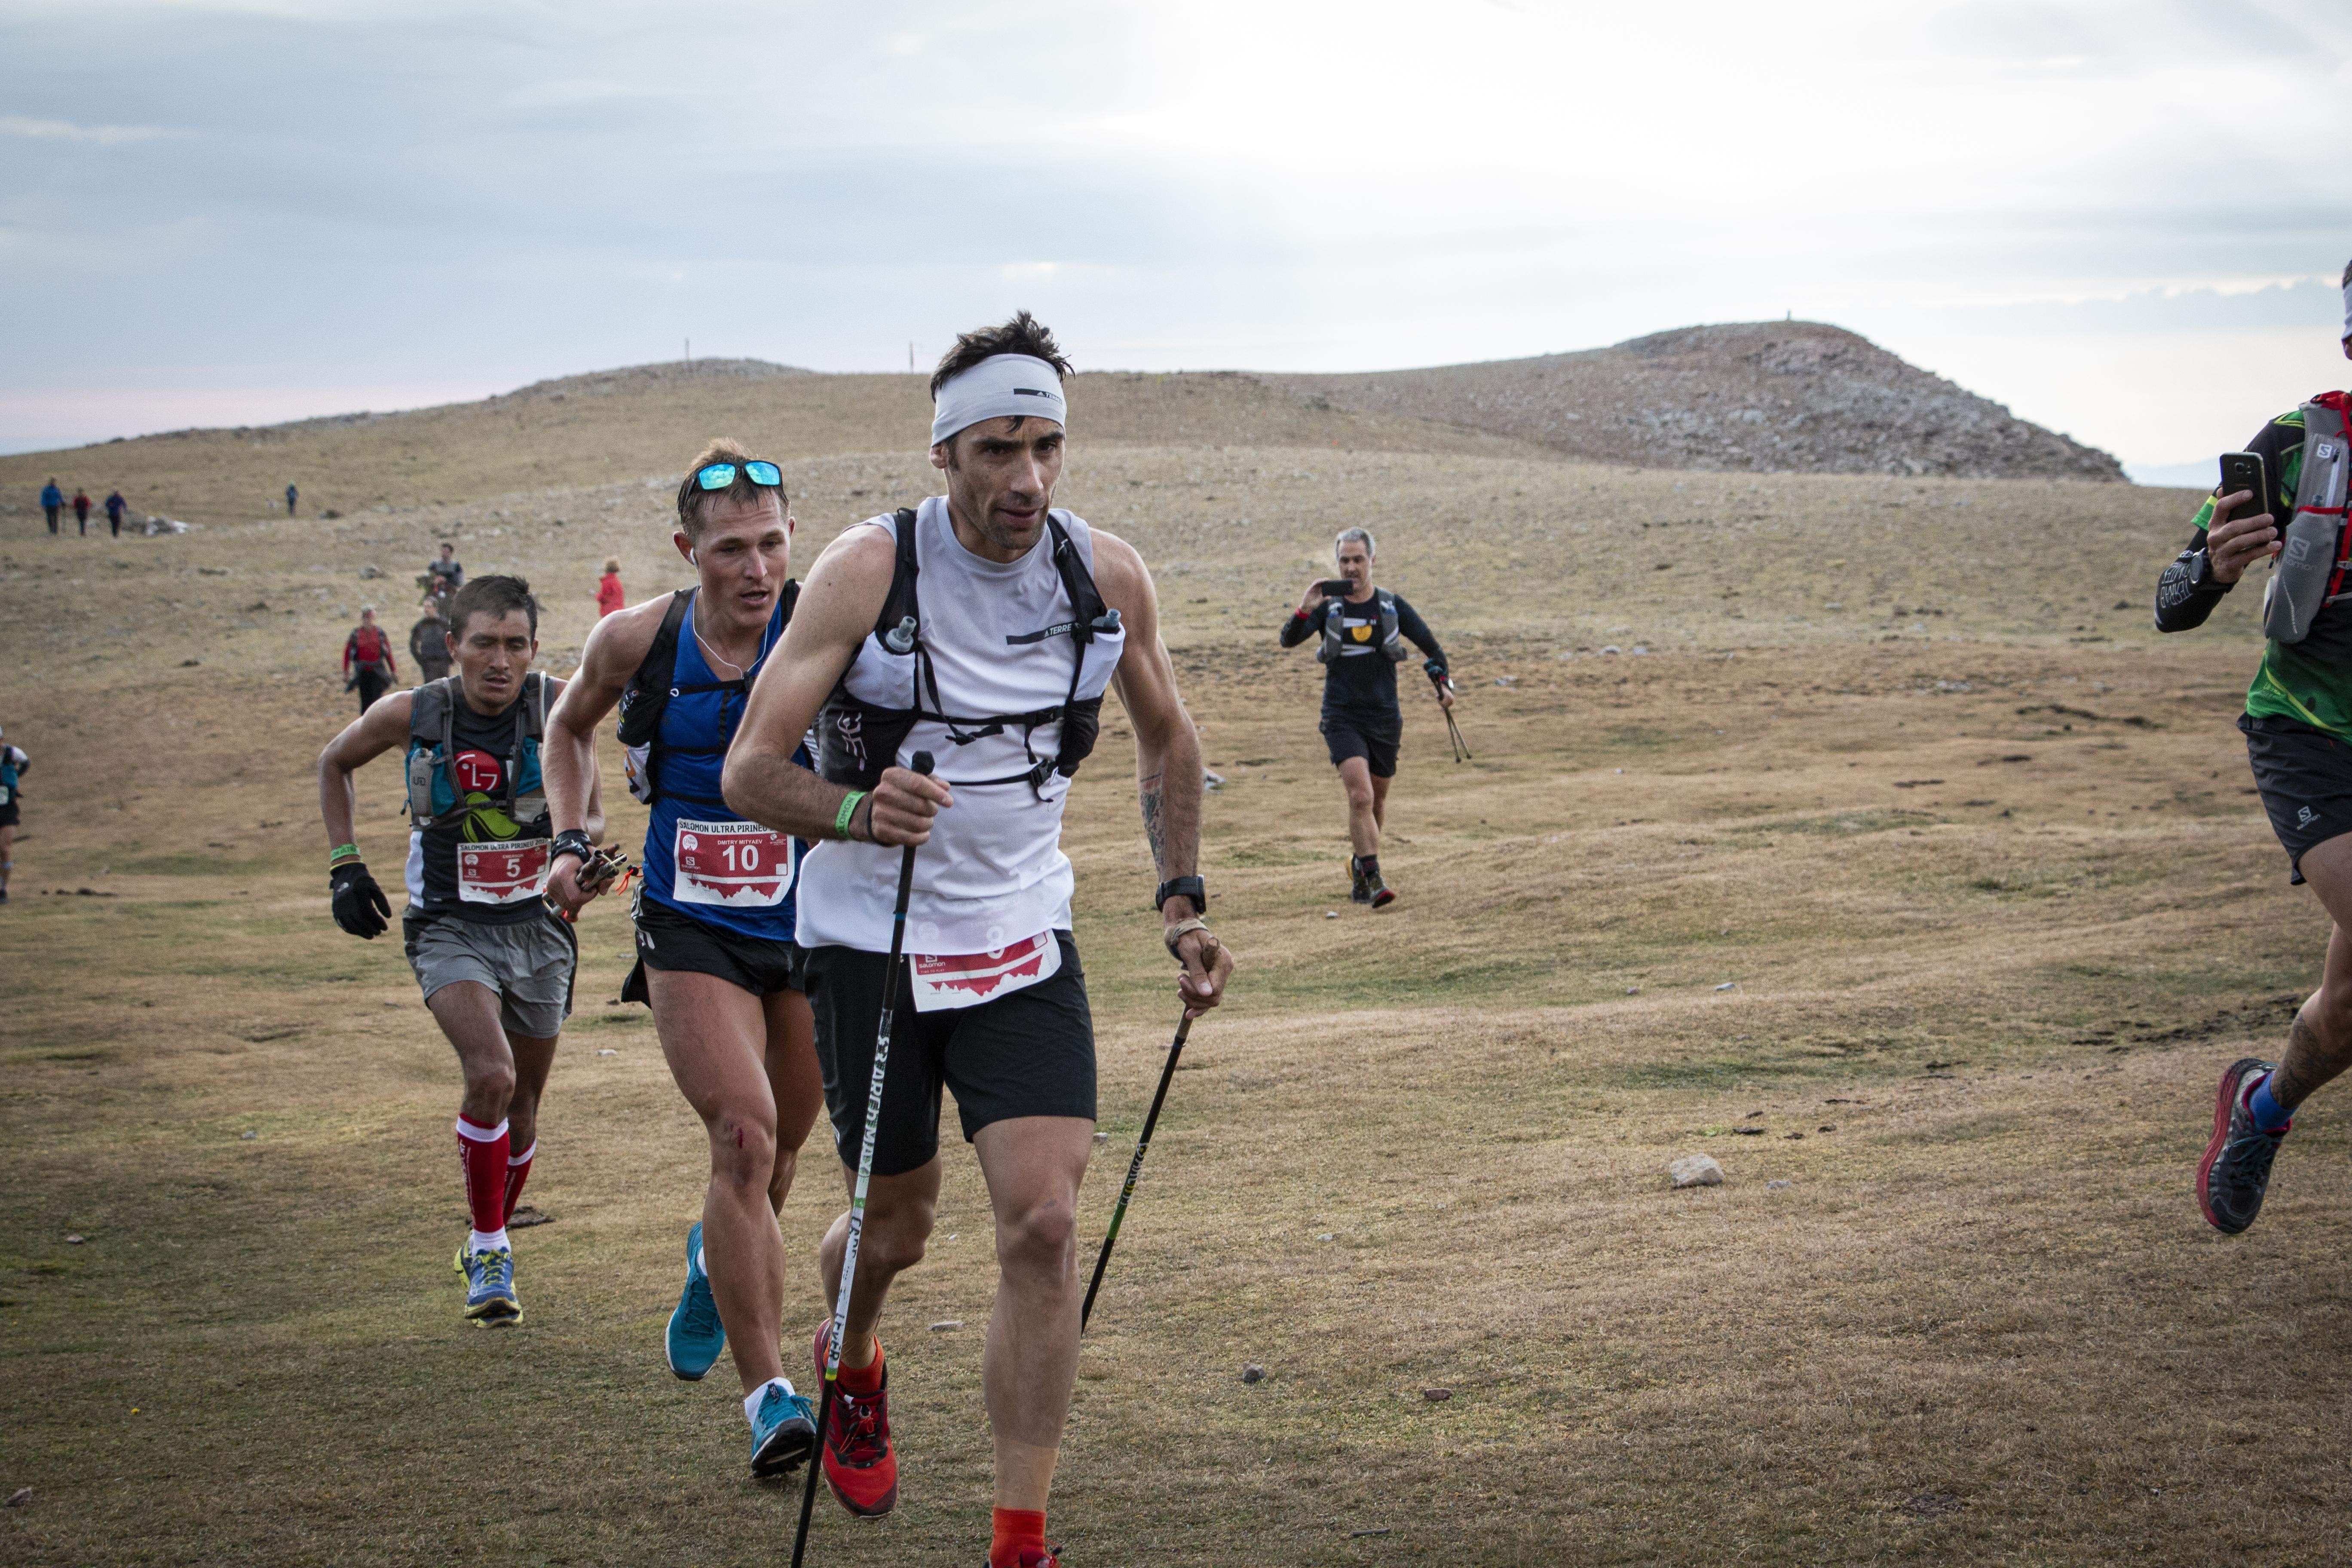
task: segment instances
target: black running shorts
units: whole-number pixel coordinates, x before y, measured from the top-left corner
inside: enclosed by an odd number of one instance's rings
[[[1336,768],[1353,756],[1366,759],[1371,775],[1388,779],[1395,774],[1401,735],[1401,723],[1382,724],[1368,721],[1326,714],[1320,723],[1332,765]]]
[[[807,952],[793,942],[753,938],[708,925],[656,899],[639,896],[635,911],[638,961],[621,990],[623,1001],[651,1003],[645,973],[646,969],[709,973],[761,997],[782,990],[807,991],[805,973]]]
[[[20,805],[13,800],[4,805],[0,805],[0,826],[17,826],[20,822]]]
[[[2315,846],[2352,829],[2352,745],[2312,726],[2278,716],[2241,716],[2239,726],[2246,735],[2252,774],[2274,832],[2290,857],[2292,885],[2305,882],[2299,859]]]
[[[903,964],[873,1172],[898,1175],[919,1168],[937,1156],[942,1085],[954,1092],[965,1141],[995,1121],[1033,1115],[1095,1119],[1097,1079],[1091,1016],[1076,945],[1068,931],[1056,931],[1062,966],[1046,981],[973,1006],[919,1014],[908,1000]],[[810,952],[807,977],[825,1095],[838,1153],[845,1166],[855,1168],[861,1152],[887,955],[828,945]]]

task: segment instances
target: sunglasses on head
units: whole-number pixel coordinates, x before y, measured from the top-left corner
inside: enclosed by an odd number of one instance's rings
[[[703,467],[694,477],[694,481],[700,489],[709,491],[726,489],[735,481],[740,466],[731,462],[719,462]],[[762,459],[753,459],[740,465],[743,475],[754,485],[773,488],[781,487],[781,472],[776,463]]]

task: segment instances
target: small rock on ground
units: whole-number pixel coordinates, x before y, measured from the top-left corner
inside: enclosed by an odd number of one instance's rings
[[[1254,1363],[1246,1363],[1241,1373],[1241,1381],[1246,1384],[1254,1384],[1265,1380],[1266,1374],[1264,1367]]]
[[[1445,1387],[1432,1387],[1422,1390],[1422,1397],[1427,1403],[1441,1403],[1450,1400],[1453,1396],[1453,1390]]]
[[[929,1324],[929,1332],[945,1332],[961,1329],[965,1325],[962,1320],[946,1320]]]
[[[33,1489],[26,1487],[17,1489],[7,1498],[4,1506],[13,1508],[28,1506],[33,1497]]]
[[[529,1227],[551,1223],[555,1216],[539,1210],[533,1205],[520,1205],[507,1222],[509,1228]]]
[[[1675,1188],[1719,1185],[1724,1183],[1724,1174],[1718,1163],[1709,1156],[1700,1154],[1682,1157],[1671,1163],[1667,1168]]]

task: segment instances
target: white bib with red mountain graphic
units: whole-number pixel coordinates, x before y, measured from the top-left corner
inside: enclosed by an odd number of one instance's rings
[[[1005,948],[971,954],[913,954],[909,958],[914,1004],[918,1012],[949,1010],[976,1005],[1038,984],[1058,973],[1061,946],[1051,930]]]
[[[679,818],[675,834],[671,898],[681,903],[727,906],[739,909],[772,908],[782,903],[792,889],[797,868],[792,839],[749,820],[707,821]]]

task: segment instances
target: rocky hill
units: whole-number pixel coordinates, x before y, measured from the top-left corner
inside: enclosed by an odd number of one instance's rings
[[[1527,359],[1361,374],[1267,376],[1268,381],[1332,407],[1438,421],[1533,442],[1578,458],[1652,468],[2124,480],[2121,466],[2111,456],[2029,422],[1840,328],[1814,322],[1767,322],[1694,327],[1656,333],[1602,349]]]

